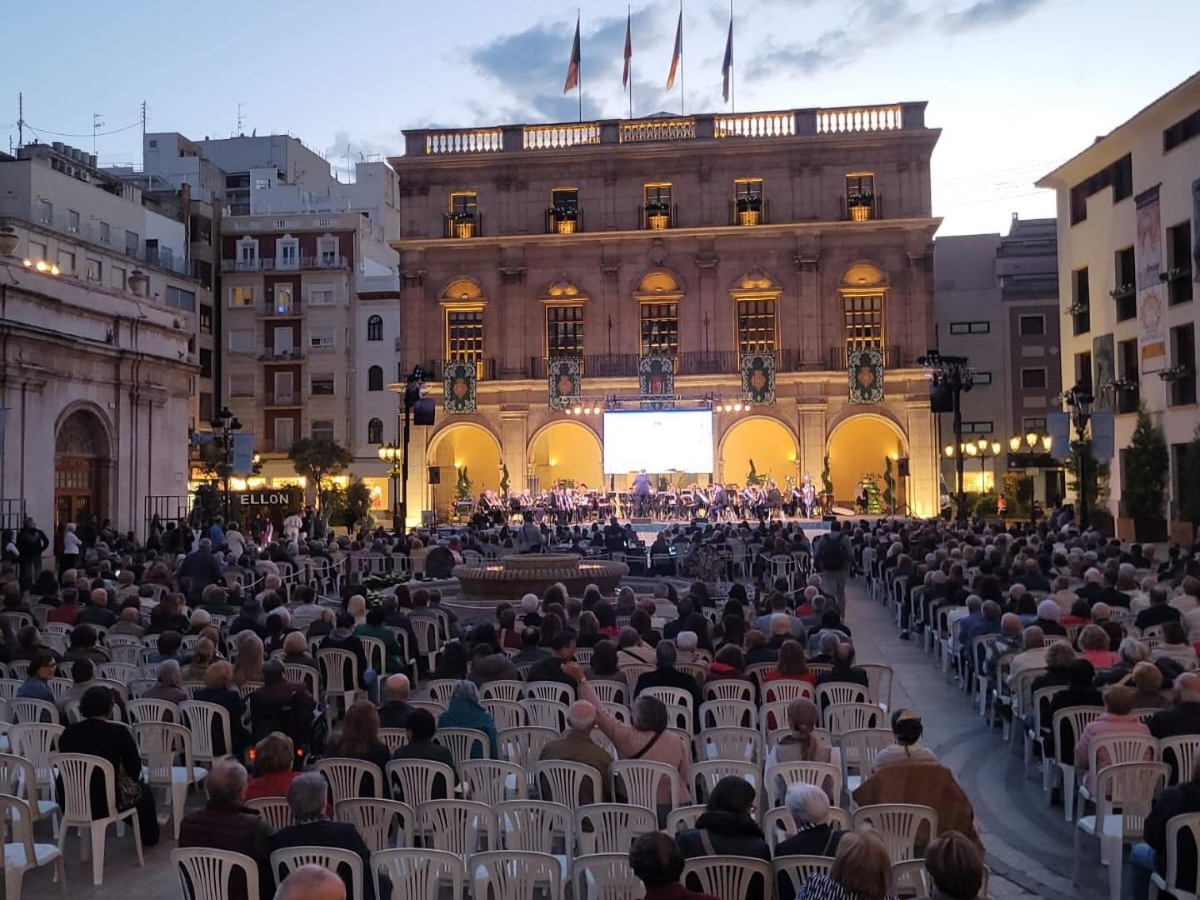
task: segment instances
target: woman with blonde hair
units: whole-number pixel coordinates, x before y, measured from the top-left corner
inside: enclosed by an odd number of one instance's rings
[[[1135,665],[1131,676],[1131,680],[1136,692],[1133,706],[1134,710],[1155,709],[1167,709],[1172,705],[1168,697],[1162,692],[1163,678],[1162,671],[1155,664],[1148,662],[1140,662]]]
[[[240,687],[248,683],[263,683],[262,669],[265,655],[265,649],[262,641],[254,632],[246,630],[239,633],[235,639],[238,649],[237,657],[233,670],[233,682]]]
[[[271,797],[285,797],[294,777],[295,748],[292,739],[282,732],[276,731],[270,733],[256,744],[254,751],[253,768],[256,776],[247,783],[245,799],[250,800]]]
[[[190,663],[183,675],[184,681],[203,681],[208,668],[214,661],[216,654],[216,649],[213,641],[203,636],[194,647]]]
[[[356,594],[350,597],[346,606],[346,611],[353,617],[355,626],[364,624],[366,619],[366,601],[364,596]]]
[[[806,880],[797,893],[796,900],[892,900],[892,863],[886,844],[871,828],[862,828],[842,835],[830,873],[813,875]]]
[[[245,704],[238,690],[233,685],[233,667],[228,661],[219,660],[209,665],[204,674],[204,688],[196,691],[194,700],[217,704],[227,711],[233,747],[229,748],[225,746],[223,722],[220,717],[213,717],[213,749],[216,754],[231,753],[240,756],[248,745],[249,737],[243,722]]]
[[[768,753],[767,767],[782,762],[831,762],[831,748],[827,741],[817,733],[820,718],[818,710],[814,702],[806,698],[798,698],[790,703],[787,708],[787,715],[789,731]]]

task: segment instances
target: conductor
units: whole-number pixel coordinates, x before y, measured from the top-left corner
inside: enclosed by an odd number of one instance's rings
[[[633,489],[635,500],[636,515],[639,517],[646,517],[650,501],[651,489],[651,479],[643,468],[633,481]]]

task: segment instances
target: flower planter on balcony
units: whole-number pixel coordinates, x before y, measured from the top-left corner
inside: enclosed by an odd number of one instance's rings
[[[572,219],[555,219],[555,229],[558,234],[573,234],[576,230],[576,220]]]
[[[648,215],[648,222],[650,230],[667,230],[669,223],[669,215],[664,213],[652,213]]]
[[[761,223],[761,212],[758,210],[740,210],[738,213],[738,220],[740,225],[745,226],[755,226]]]
[[[850,207],[849,211],[851,220],[858,222],[867,221],[871,219],[871,210],[869,205],[857,205]]]
[[[455,237],[461,239],[469,239],[474,237],[475,231],[475,223],[471,221],[466,222],[455,222],[453,226]]]

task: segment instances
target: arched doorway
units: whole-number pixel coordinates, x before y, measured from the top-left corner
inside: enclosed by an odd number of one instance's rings
[[[896,473],[895,460],[906,454],[904,437],[896,425],[882,416],[870,414],[856,414],[845,419],[835,426],[828,439],[827,444],[835,501],[838,505],[852,507],[863,475],[876,475],[882,491],[885,459],[893,459],[893,476],[896,481],[897,503],[902,499],[902,481]]]
[[[603,488],[602,455],[600,440],[595,432],[581,423],[569,421],[559,421],[548,425],[537,432],[530,443],[527,460],[539,489],[549,489],[554,482],[564,482],[567,486],[578,487],[585,484],[588,489]]]
[[[756,474],[764,479],[773,479],[781,489],[785,489],[787,476],[798,479],[797,465],[798,451],[796,438],[788,428],[776,419],[765,416],[749,416],[734,423],[726,430],[719,446],[720,478],[726,484],[746,485],[752,459]]]
[[[55,528],[64,523],[85,521],[95,514],[102,522],[108,514],[108,478],[110,455],[109,438],[103,422],[92,410],[78,409],[66,417],[58,428],[55,445]]]
[[[431,440],[426,452],[426,464],[439,469],[439,484],[430,484],[432,507],[444,516],[452,512],[460,476],[464,471],[469,482],[471,499],[477,499],[483,490],[499,490],[501,455],[500,445],[491,432],[478,424],[463,422],[450,425],[437,432]]]

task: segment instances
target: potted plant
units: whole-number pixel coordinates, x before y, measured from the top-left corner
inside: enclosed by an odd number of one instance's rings
[[[454,236],[461,239],[468,239],[473,237],[475,233],[476,219],[475,213],[469,211],[459,210],[450,213],[450,219],[453,229]]]
[[[665,230],[669,225],[671,212],[669,202],[656,200],[644,203],[644,208],[650,230]]]
[[[1167,532],[1164,505],[1169,469],[1169,454],[1162,431],[1155,427],[1145,409],[1138,411],[1137,423],[1128,447],[1121,488],[1124,514],[1133,521],[1134,539],[1140,542],[1158,542],[1167,540]]]
[[[578,212],[577,207],[563,204],[559,204],[550,208],[548,212],[552,219],[556,232],[560,234],[571,234],[576,231]]]
[[[866,221],[871,219],[874,200],[874,194],[863,192],[849,197],[847,203],[851,221]]]
[[[823,459],[823,468],[821,473],[822,491],[819,496],[819,502],[822,510],[826,515],[831,510],[834,502],[834,487],[831,478],[831,464],[830,457],[827,453]]]
[[[751,195],[738,197],[736,201],[736,209],[738,217],[738,223],[743,226],[752,226],[760,224],[762,201],[760,196]]]

